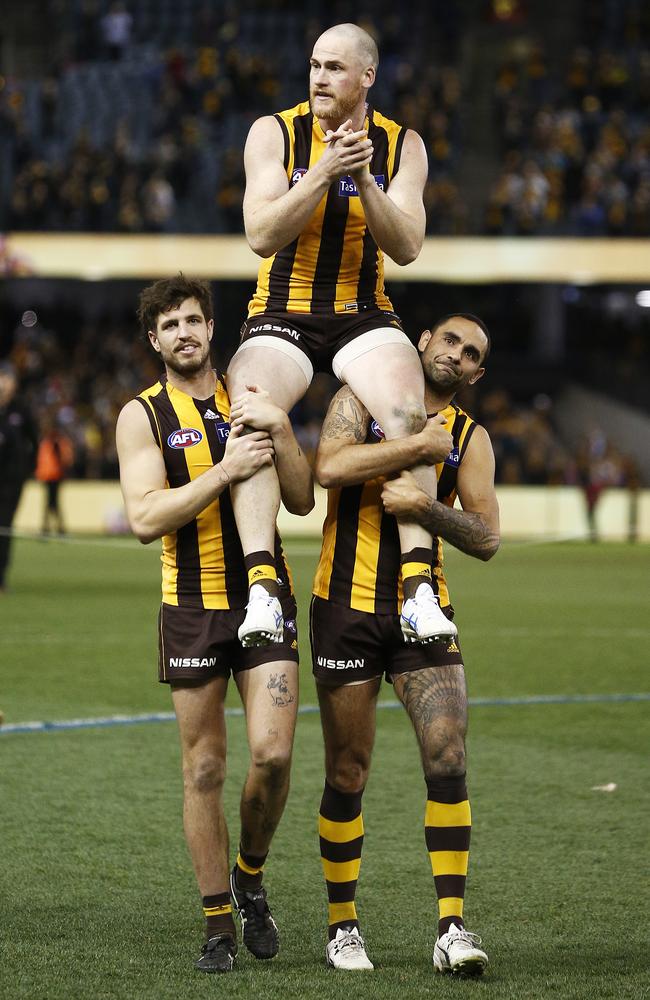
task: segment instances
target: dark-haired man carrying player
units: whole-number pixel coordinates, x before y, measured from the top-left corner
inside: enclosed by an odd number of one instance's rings
[[[244,943],[257,958],[269,959],[278,952],[278,932],[267,903],[261,872],[286,800],[298,695],[296,611],[288,572],[277,533],[272,561],[285,619],[281,642],[270,647],[243,649],[237,638],[247,599],[247,572],[230,502],[229,488],[275,460],[286,508],[303,515],[314,505],[311,471],[294,438],[287,416],[253,385],[231,407],[223,377],[213,370],[210,360],[213,319],[209,286],[180,276],[153,284],[141,293],[139,315],[144,330],[165,364],[165,376],[125,406],[117,422],[117,442],[123,493],[130,525],[143,544],[163,537],[162,603],[159,618],[159,680],[170,685],[179,728],[183,761],[185,834],[202,898],[207,937],[196,967],[205,972],[230,972],[237,950],[231,898],[242,922]],[[231,671],[244,705],[251,761],[241,798],[241,826],[239,852],[229,880],[228,835],[221,802],[226,763],[225,696]],[[242,435],[244,422],[253,433]]]
[[[457,636],[426,644],[404,645],[400,626],[401,576],[397,518],[419,523],[434,534],[432,577],[441,608],[450,619],[454,616],[442,567],[442,538],[476,559],[489,560],[499,545],[498,509],[494,487],[494,458],[488,434],[452,401],[457,391],[481,378],[490,344],[486,326],[470,314],[453,314],[422,334],[419,344],[426,385],[427,427],[417,435],[390,441],[347,386],[334,396],[324,423],[316,461],[316,476],[329,490],[323,545],[314,584],[311,617],[312,654],[325,744],[326,778],[319,816],[320,847],[329,903],[328,965],[341,969],[371,969],[354,906],[364,832],[361,805],[374,743],[376,707],[382,676],[392,683],[413,724],[420,750],[427,790],[425,832],[439,904],[439,920],[433,961],[437,971],[480,974],[488,962],[479,940],[463,927],[463,905],[471,823],[465,776],[466,693],[463,661]],[[400,472],[423,461],[437,465],[437,498],[421,490],[411,472]],[[452,509],[457,496],[463,510]]]

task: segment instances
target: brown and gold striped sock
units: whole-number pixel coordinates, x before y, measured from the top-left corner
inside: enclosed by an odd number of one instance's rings
[[[326,780],[320,808],[319,827],[321,857],[328,895],[328,929],[330,941],[336,936],[337,929],[344,926],[359,928],[355,904],[355,896],[360,867],[364,832],[361,805],[363,792],[345,793],[337,791]]]
[[[206,921],[206,940],[218,934],[230,934],[236,941],[236,931],[232,913],[231,899],[229,891],[202,897],[203,911]]]
[[[240,845],[236,863],[236,886],[244,891],[254,891],[260,888],[262,884],[264,866],[268,853],[261,856],[254,856],[244,851]]]
[[[415,594],[419,585],[425,583],[431,585],[432,581],[432,548],[419,547],[411,550],[407,553],[402,554],[401,561],[401,569],[404,600],[412,598]]]
[[[427,798],[425,822],[425,836],[433,873],[439,908],[439,936],[445,934],[452,922],[459,927],[463,927],[463,907],[468,864],[471,827],[471,813],[467,793],[465,774],[460,776],[427,779]]]
[[[261,550],[246,555],[244,559],[248,577],[248,585],[249,589],[256,583],[264,587],[271,596],[278,597],[280,592],[277,580],[277,572],[273,555],[267,551]]]

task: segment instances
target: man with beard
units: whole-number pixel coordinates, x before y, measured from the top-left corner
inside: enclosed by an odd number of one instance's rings
[[[323,426],[316,462],[316,477],[329,491],[322,551],[314,583],[310,620],[312,653],[325,745],[326,777],[319,818],[320,847],[329,903],[328,964],[338,969],[372,969],[360,932],[355,903],[364,831],[361,806],[374,744],[376,707],[382,676],[392,683],[411,720],[418,741],[427,790],[425,834],[438,900],[439,923],[433,958],[436,971],[479,975],[488,963],[478,938],[463,927],[463,907],[471,823],[465,776],[465,742],[467,702],[463,662],[457,635],[425,645],[403,646],[398,616],[402,585],[396,517],[418,522],[433,534],[432,580],[443,611],[451,620],[453,611],[442,567],[442,538],[473,557],[488,561],[499,546],[499,517],[494,485],[494,459],[489,436],[453,400],[455,392],[481,378],[490,343],[487,327],[471,314],[453,314],[422,333],[419,344],[425,380],[429,428],[401,440],[385,440],[382,428],[346,386],[333,399]],[[437,464],[437,496],[421,490],[411,472],[399,472],[423,461]],[[457,496],[463,511],[452,508]]]
[[[269,391],[274,401],[287,412],[303,397],[315,370],[332,371],[380,422],[388,439],[397,439],[421,431],[426,422],[423,376],[417,353],[404,332],[383,287],[383,253],[402,266],[417,258],[426,231],[422,194],[427,175],[427,156],[420,136],[383,116],[366,102],[378,67],[378,50],[372,37],[355,24],[337,24],[317,39],[310,60],[309,101],[253,123],[245,148],[246,187],[243,217],[249,244],[264,259],[241,335],[241,344],[228,369],[233,396],[253,381]],[[244,646],[281,635],[277,588],[268,569],[269,553],[279,501],[278,479],[272,467],[264,467],[233,489],[234,510],[252,582],[261,582],[260,600],[251,600],[239,635]],[[455,626],[441,612],[430,578],[432,536],[422,525],[405,521],[399,526],[404,592],[401,626],[406,642],[426,642],[455,635]],[[421,487],[436,492],[433,466],[413,470]]]
[[[237,637],[247,598],[247,573],[230,503],[229,488],[275,460],[286,508],[303,515],[313,507],[312,472],[294,437],[286,414],[254,385],[231,405],[223,377],[210,364],[213,315],[209,285],[180,276],[147,287],[141,294],[138,313],[143,329],[165,365],[165,376],[124,407],[117,421],[117,441],[122,487],[130,526],[143,544],[162,537],[162,602],[159,618],[159,680],[169,684],[180,733],[183,766],[185,834],[202,898],[207,938],[196,966],[203,972],[230,972],[237,950],[231,899],[241,919],[244,943],[257,959],[270,959],[278,953],[278,934],[262,884],[264,863],[288,794],[290,762],[298,698],[296,608],[278,534],[271,559],[285,618],[281,642],[271,647],[243,649]],[[228,835],[221,802],[226,762],[225,696],[231,671],[244,706],[251,762],[242,793],[239,853],[229,880]],[[254,430],[243,436],[243,423]]]

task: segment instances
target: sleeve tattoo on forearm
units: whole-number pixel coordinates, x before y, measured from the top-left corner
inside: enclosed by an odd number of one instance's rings
[[[491,555],[499,548],[499,535],[491,530],[480,514],[456,510],[436,501],[432,501],[421,520],[422,525],[467,554],[478,556]]]
[[[357,443],[364,442],[366,434],[366,421],[363,408],[350,390],[346,388],[340,392],[325,420],[322,430],[321,439],[326,440],[352,436]]]

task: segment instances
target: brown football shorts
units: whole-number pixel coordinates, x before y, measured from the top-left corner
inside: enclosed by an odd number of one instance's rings
[[[282,598],[284,621],[284,634],[282,642],[259,647],[244,648],[238,640],[237,632],[245,617],[245,608],[226,610],[205,609],[190,607],[179,607],[162,603],[159,614],[159,651],[158,674],[161,683],[188,680],[202,682],[216,676],[226,677],[266,663],[285,660],[299,662],[295,598],[291,596]]]
[[[399,614],[374,614],[354,610],[314,596],[310,607],[310,633],[313,673],[319,684],[334,686],[371,679],[383,675],[389,683],[393,675],[429,668],[463,663],[458,636],[429,643],[406,643],[401,632]],[[441,608],[448,618],[453,619],[453,608]]]
[[[348,314],[306,314],[291,312],[271,311],[252,316],[245,320],[240,332],[240,344],[253,340],[257,337],[272,337],[287,342],[300,350],[307,356],[314,370],[331,373],[333,358],[340,350],[356,338],[373,330],[390,327],[403,332],[401,322],[394,312],[375,308],[362,308],[357,312]]]

